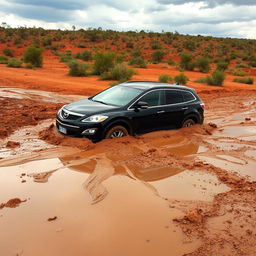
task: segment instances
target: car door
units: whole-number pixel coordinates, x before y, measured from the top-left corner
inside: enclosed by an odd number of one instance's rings
[[[162,125],[161,122],[162,118],[161,117],[162,111],[163,113],[164,91],[162,90],[155,90],[146,93],[135,102],[131,108],[134,111],[132,119],[133,123],[134,130],[138,133],[143,133],[151,131],[160,129]],[[137,102],[140,102],[138,101],[145,102],[149,105],[147,109],[138,109],[135,107]]]
[[[188,109],[187,105],[184,101],[183,95],[181,90],[168,89],[166,90],[165,91],[165,105],[164,112],[161,117],[162,119],[161,123],[162,122],[166,128],[174,128],[179,127],[184,117],[184,112]]]

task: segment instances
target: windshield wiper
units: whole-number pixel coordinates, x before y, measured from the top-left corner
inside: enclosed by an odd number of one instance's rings
[[[109,104],[102,101],[96,100],[91,99],[92,101],[100,103],[107,105],[109,105]]]

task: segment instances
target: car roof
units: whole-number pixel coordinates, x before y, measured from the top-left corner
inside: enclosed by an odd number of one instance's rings
[[[177,89],[181,89],[193,91],[195,90],[192,88],[187,87],[182,85],[176,84],[163,83],[154,81],[128,81],[118,85],[120,85],[130,87],[142,90],[146,90],[158,88],[166,88]]]

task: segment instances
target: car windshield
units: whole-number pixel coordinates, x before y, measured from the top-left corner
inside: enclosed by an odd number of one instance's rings
[[[97,101],[106,104],[112,105],[123,106],[127,105],[130,101],[139,95],[142,91],[138,89],[129,87],[127,86],[115,86],[106,90],[91,98],[92,101]]]

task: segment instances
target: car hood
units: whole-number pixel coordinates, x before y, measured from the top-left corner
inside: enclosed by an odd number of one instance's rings
[[[93,101],[88,99],[84,99],[68,104],[63,108],[73,112],[81,114],[83,114],[86,116],[87,116],[98,113],[104,112],[108,112],[109,110],[118,109],[119,107],[111,105],[107,105],[102,103]]]

